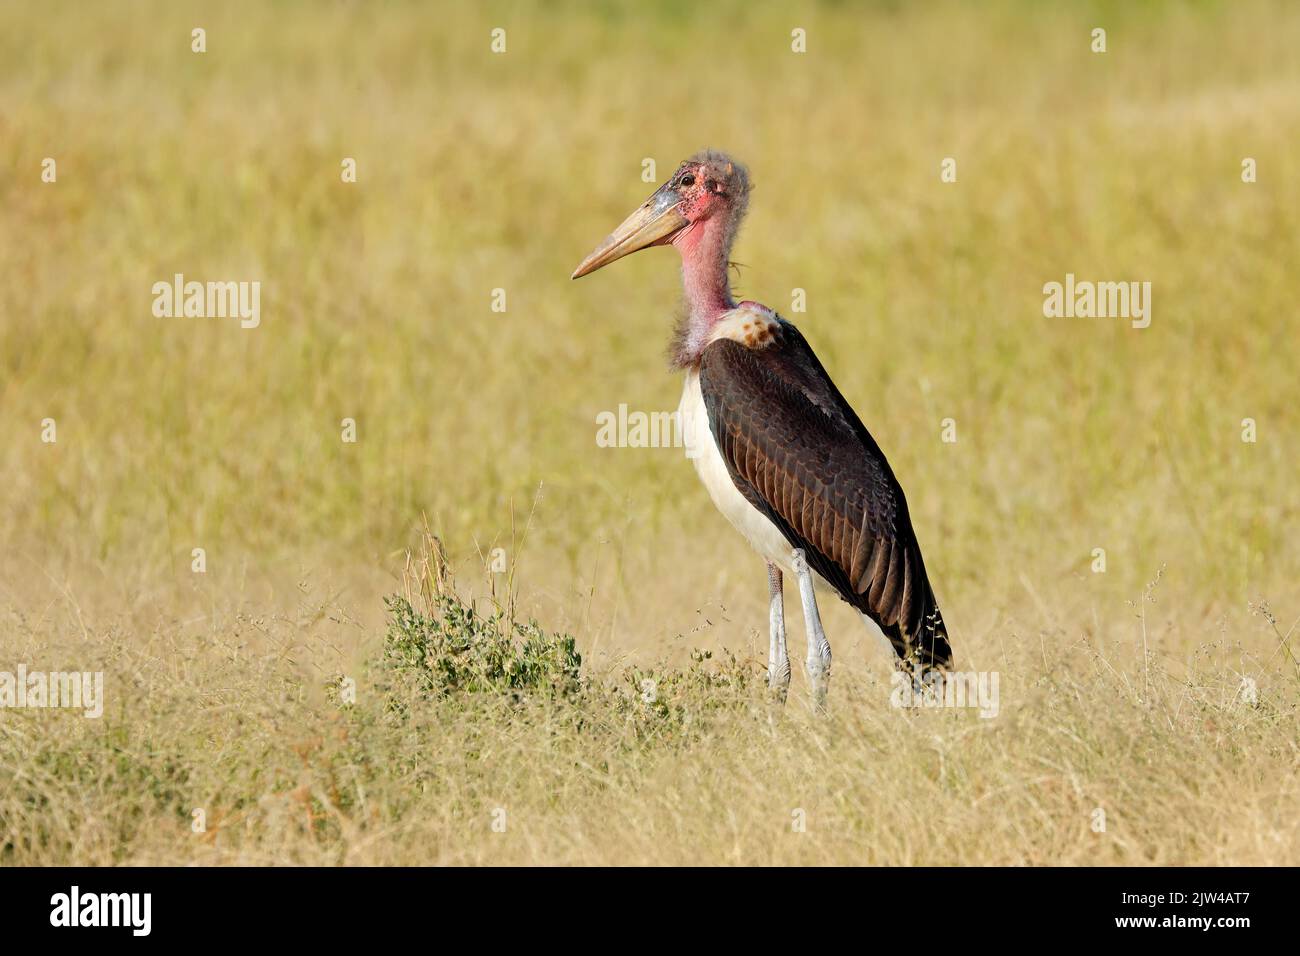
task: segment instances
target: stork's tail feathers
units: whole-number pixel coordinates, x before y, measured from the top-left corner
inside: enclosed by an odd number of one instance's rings
[[[922,675],[933,670],[946,670],[952,666],[953,654],[944,622],[932,592],[929,596],[928,606],[923,612],[921,626],[914,642],[913,655]]]
[[[898,667],[923,679],[933,672],[947,670],[952,666],[953,655],[945,625],[935,597],[927,586],[917,619],[910,631],[904,631],[901,620],[891,627],[883,629],[898,655]]]

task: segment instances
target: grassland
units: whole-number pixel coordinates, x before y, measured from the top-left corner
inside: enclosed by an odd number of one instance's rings
[[[0,666],[105,671],[109,700],[99,721],[45,711],[0,710],[0,863],[1300,863],[1300,677],[1285,639],[1300,616],[1295,359],[1300,295],[1300,10],[1283,2],[1234,4],[646,5],[163,4],[3,6],[0,32]],[[666,171],[703,144],[733,150],[758,183],[739,245],[737,290],[794,318],[883,446],[904,485],[962,668],[1001,672],[1000,716],[889,708],[886,670],[847,608],[823,606],[836,660],[829,717],[806,713],[800,672],[784,713],[765,700],[766,602],[762,564],[713,511],[680,450],[596,447],[599,411],[675,408],[680,384],[662,360],[679,293],[673,255],[656,249],[574,284],[571,268],[645,193],[643,158]],[[575,688],[553,657],[524,686],[416,687],[385,652],[468,607],[504,618],[457,634],[511,633],[514,618],[574,637],[582,660]],[[153,317],[150,288],[174,275],[262,281],[262,323]],[[1153,323],[1042,317],[1042,286],[1065,276],[1153,282]],[[420,577],[425,519],[446,544],[458,589]],[[395,629],[384,596],[407,590],[424,623]],[[493,576],[483,559],[499,546],[512,573]],[[945,156],[958,159],[958,182],[939,182]],[[358,183],[340,182],[342,158],[357,159]],[[338,699],[339,676],[356,681],[356,703]],[[807,314],[790,314],[792,288],[806,290]],[[1088,49],[1095,26],[1107,28],[1107,53]],[[207,29],[207,53],[190,52],[193,27]],[[807,30],[808,52],[790,52],[793,28]],[[507,52],[491,53],[492,28],[506,28]],[[40,181],[43,158],[57,159],[57,183]],[[1258,182],[1242,183],[1242,158],[1257,160]]]

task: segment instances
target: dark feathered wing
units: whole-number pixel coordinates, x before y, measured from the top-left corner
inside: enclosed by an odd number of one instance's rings
[[[901,660],[920,664],[922,668],[950,666],[952,650],[910,521],[904,495],[880,449],[830,379],[801,333],[782,319],[775,343],[757,350],[726,338],[713,342],[701,354],[700,386],[713,434],[735,485],[748,500],[774,522],[792,546],[804,549],[809,565],[831,584],[844,600],[870,617],[888,637]]]

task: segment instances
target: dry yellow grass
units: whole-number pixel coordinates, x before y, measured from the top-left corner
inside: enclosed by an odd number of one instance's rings
[[[1294,361],[1300,252],[1299,10],[1288,4],[794,6],[489,5],[475,9],[333,4],[139,4],[122,9],[56,4],[0,10],[0,363],[0,665],[105,671],[109,702],[100,721],[41,711],[0,710],[0,863],[189,862],[1300,863],[1296,668],[1281,641],[1299,615]],[[1001,714],[901,713],[887,706],[887,673],[846,608],[823,606],[837,664],[828,719],[805,714],[798,667],[791,707],[774,713],[759,686],[767,636],[763,565],[715,514],[680,451],[597,448],[595,418],[602,409],[673,409],[680,386],[661,361],[679,292],[671,253],[648,251],[577,285],[567,278],[579,258],[643,195],[642,158],[666,170],[703,144],[734,150],[758,182],[739,248],[739,291],[789,314],[792,288],[807,290],[808,313],[794,316],[902,479],[962,668],[1001,672]],[[395,729],[372,680],[390,594],[426,513],[469,583],[483,580],[479,552],[503,546],[515,569],[520,613],[576,636],[593,697],[512,705],[483,696],[437,704]],[[262,281],[262,325],[151,316],[151,284],[173,275]],[[1153,283],[1153,325],[1042,317],[1042,286],[1067,274]],[[678,734],[606,705],[628,689],[628,669],[654,672],[698,724]],[[358,704],[341,709],[322,689],[338,673],[358,679]],[[958,158],[958,183],[939,183],[942,157]],[[1088,51],[1093,26],[1108,28],[1108,53]],[[359,183],[338,181],[344,156],[358,159]],[[208,53],[189,52],[192,27],[208,29]],[[808,53],[790,53],[792,28],[808,30]],[[357,419],[359,442],[340,442],[342,418]],[[207,549],[208,573],[190,573],[194,547]],[[1240,181],[1245,156],[1258,160],[1259,182]],[[58,182],[40,182],[45,156],[58,160]],[[957,421],[958,442],[940,442],[941,419]],[[58,442],[41,443],[42,419],[57,420]],[[508,30],[505,55],[488,47],[496,26]],[[1241,442],[1241,419],[1257,421],[1258,442]],[[206,810],[208,833],[190,831],[192,809]],[[491,312],[492,289],[507,290],[507,312]]]

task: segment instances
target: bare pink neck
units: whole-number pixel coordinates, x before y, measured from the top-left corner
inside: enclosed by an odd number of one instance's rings
[[[724,216],[715,216],[693,225],[678,236],[673,243],[681,254],[683,283],[688,309],[684,328],[679,330],[676,361],[680,364],[691,364],[696,360],[716,322],[736,305],[730,290],[728,278],[728,258],[735,231]]]

